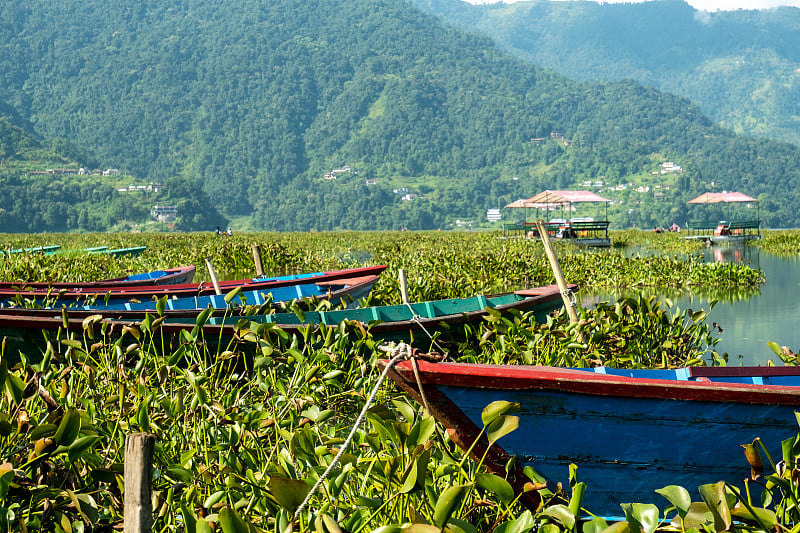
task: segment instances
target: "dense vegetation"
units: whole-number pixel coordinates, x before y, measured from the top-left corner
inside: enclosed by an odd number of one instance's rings
[[[549,0],[533,0],[511,4],[471,5],[460,0],[412,0],[415,4],[465,29],[477,30],[490,36],[504,49],[537,65],[551,68],[573,79],[604,80],[634,79],[646,85],[685,96],[700,106],[713,119],[738,132],[800,143],[800,80],[798,76],[800,9],[786,7],[777,9],[720,11],[711,13],[698,11],[682,0],[662,0],[639,3],[556,2]]]
[[[526,510],[503,477],[487,473],[455,446],[445,430],[418,406],[390,385],[383,384],[339,465],[301,510],[301,503],[339,451],[379,377],[375,361],[388,355],[364,324],[344,323],[288,335],[274,326],[245,331],[218,352],[209,351],[200,329],[188,330],[175,339],[175,351],[167,351],[156,319],[125,329],[126,337],[115,339],[89,326],[83,332],[61,333],[15,351],[4,338],[0,358],[0,529],[27,531],[113,531],[122,526],[125,436],[142,431],[156,435],[153,505],[154,531],[298,532],[507,532],[704,530],[759,531],[789,528],[797,521],[797,442],[785,441],[781,465],[764,456],[763,475],[769,497],[759,503],[733,493],[715,478],[702,487],[703,501],[691,502],[688,491],[674,487],[624,508],[624,521],[590,517],[580,503],[585,489],[579,468],[563,486],[537,480],[529,486],[542,498],[542,507]],[[251,246],[258,243],[269,271],[312,270],[386,262],[390,266],[375,297],[392,302],[399,298],[395,277],[398,268],[407,269],[413,298],[475,294],[523,282],[547,283],[551,275],[540,247],[528,239],[504,240],[488,234],[446,232],[347,233],[253,234],[219,237],[208,234],[115,234],[49,235],[52,244],[76,247],[104,244],[149,246],[143,256],[114,259],[73,254],[11,254],[1,259],[1,279],[97,279],[122,273],[196,261],[210,255],[224,272],[252,271]],[[645,368],[709,363],[724,364],[702,311],[680,312],[653,298],[638,298],[581,310],[580,325],[571,325],[563,312],[540,324],[529,314],[494,315],[464,331],[457,352],[463,360],[513,364],[586,365]],[[702,268],[690,260],[688,267],[666,257],[640,257],[620,271],[615,283],[632,285],[636,280],[669,286],[680,276]],[[558,247],[570,281],[580,278],[576,264],[592,270],[590,278],[617,270],[622,262],[616,250],[582,259]],[[627,231],[620,239],[669,254],[692,255],[691,244],[680,245],[676,236]],[[739,264],[726,271],[704,270],[704,281],[729,287],[759,283],[759,273]],[[486,417],[494,440],[516,427],[510,405]],[[43,243],[40,235],[2,235],[15,248]],[[762,458],[755,444],[748,449],[754,460]]]
[[[29,132],[13,124],[9,118],[0,117],[0,186],[4,192],[0,212],[0,227],[7,232],[50,232],[71,229],[90,231],[148,229],[152,231],[168,227],[151,220],[150,211],[154,204],[175,204],[182,215],[170,224],[170,228],[187,231],[226,225],[226,221],[206,195],[183,178],[175,177],[166,180],[157,191],[141,191],[120,193],[117,188],[143,184],[130,175],[103,175],[100,171],[90,174],[77,174],[80,165],[59,154],[55,146],[49,146]]]
[[[616,227],[650,227],[693,219],[684,202],[705,190],[737,189],[761,199],[765,224],[776,227],[798,226],[800,153],[794,145],[740,138],[716,126],[686,100],[627,81],[604,84],[579,84],[505,55],[490,40],[445,27],[434,18],[403,2],[384,0],[325,0],[311,4],[287,1],[230,3],[124,0],[110,4],[92,1],[25,2],[0,5],[0,110],[15,126],[29,126],[59,154],[88,168],[116,168],[144,183],[182,179],[169,201],[181,204],[184,227],[213,229],[221,220],[209,207],[212,203],[240,229],[300,230],[449,228],[456,220],[483,221],[486,208],[496,208],[548,188],[577,188],[587,179],[627,189],[607,193],[615,202],[608,213]],[[62,230],[94,230],[144,222],[147,210],[123,207],[126,200],[100,194],[101,201],[90,202],[84,190],[60,208]],[[47,219],[11,228],[56,231],[37,194],[42,185],[23,172],[3,177],[13,186],[0,205],[10,220]],[[676,161],[686,170],[681,175],[653,175],[664,161]],[[335,180],[324,180],[324,174],[347,167]],[[63,185],[55,192],[66,196],[73,185]],[[419,196],[403,202],[404,189]]]

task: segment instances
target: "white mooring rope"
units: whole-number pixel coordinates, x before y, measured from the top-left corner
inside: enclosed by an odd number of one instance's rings
[[[305,508],[310,500],[333,469],[337,466],[341,456],[348,447],[361,424],[376,395],[379,388],[389,371],[396,363],[411,356],[411,347],[404,343],[400,343],[393,348],[391,352],[391,358],[385,367],[369,396],[364,407],[355,422],[349,434],[331,463],[311,489],[302,503],[296,511],[294,516],[297,520],[300,514]]]

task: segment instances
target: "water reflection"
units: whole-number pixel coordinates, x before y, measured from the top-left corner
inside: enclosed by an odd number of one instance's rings
[[[720,340],[716,348],[720,353],[727,352],[729,356],[729,365],[765,365],[770,360],[781,365],[780,359],[767,347],[767,342],[772,341],[796,351],[800,348],[800,256],[779,256],[763,253],[757,246],[735,245],[715,245],[703,250],[703,256],[707,261],[726,262],[741,262],[762,270],[767,282],[759,289],[749,290],[720,291],[694,287],[690,290],[658,291],[659,295],[672,301],[675,307],[683,311],[687,309],[709,309],[711,301],[719,301],[710,312],[708,321],[718,324],[722,331],[716,335]],[[598,301],[615,301],[619,294],[585,294],[580,303],[587,306]],[[634,291],[627,294],[648,294]]]

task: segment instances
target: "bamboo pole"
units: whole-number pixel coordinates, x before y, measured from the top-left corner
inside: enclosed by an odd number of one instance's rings
[[[155,435],[143,433],[127,434],[125,445],[124,474],[124,533],[149,533],[153,525],[153,514],[151,493],[152,487],[153,456],[155,441]]]
[[[215,270],[210,257],[206,257],[206,263],[211,279],[212,283],[213,283],[216,295],[220,295],[222,294],[216,274]]]
[[[264,276],[264,272],[262,260],[260,246],[253,244],[252,249],[257,276],[260,277]]]
[[[405,269],[399,269],[398,271],[399,281],[399,285],[401,294],[402,304],[409,304],[408,293],[408,287],[405,273]]]
[[[572,323],[578,323],[578,317],[574,301],[570,296],[571,292],[567,285],[562,271],[543,221],[540,218],[536,223],[539,234],[547,256],[549,260],[566,309]],[[580,342],[584,342],[583,336],[580,332],[578,333]]]

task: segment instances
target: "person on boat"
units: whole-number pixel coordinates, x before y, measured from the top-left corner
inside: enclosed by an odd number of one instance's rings
[[[232,236],[232,229],[229,227],[228,226],[226,233],[227,236]]]
[[[217,226],[215,231],[216,235],[220,235],[222,233],[220,228],[221,227]]]

